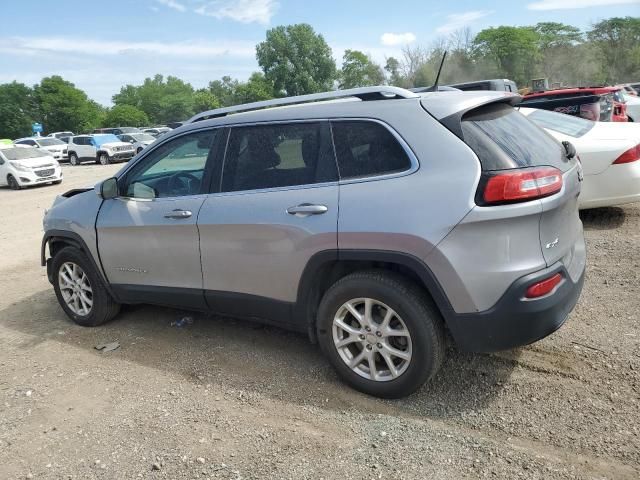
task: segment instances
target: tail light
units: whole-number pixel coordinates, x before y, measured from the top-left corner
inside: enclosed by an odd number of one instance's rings
[[[626,151],[616,159],[613,163],[614,165],[618,164],[622,164],[634,162],[640,160],[640,144],[633,147]]]
[[[563,278],[562,273],[556,273],[556,274],[542,281],[536,283],[528,287],[526,292],[525,297],[530,299],[537,298],[544,296],[548,294],[554,290],[561,282]]]
[[[550,196],[560,191],[563,185],[562,171],[552,167],[532,167],[534,168],[517,169],[494,172],[490,172],[484,179],[484,184],[481,188],[481,197],[482,203],[490,205],[523,202]]]

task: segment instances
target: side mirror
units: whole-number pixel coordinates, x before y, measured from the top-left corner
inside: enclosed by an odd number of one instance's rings
[[[118,189],[117,178],[113,177],[102,182],[99,187],[99,195],[105,200],[106,200],[118,197]]]
[[[567,141],[563,141],[562,143],[564,147],[566,155],[567,158],[570,159],[574,158],[577,154],[577,152],[573,144]]]

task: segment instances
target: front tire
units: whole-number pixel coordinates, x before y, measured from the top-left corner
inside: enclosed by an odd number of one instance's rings
[[[79,165],[79,161],[78,156],[74,153],[70,153],[69,156],[69,162],[71,166],[75,166]]]
[[[106,289],[99,275],[86,255],[78,249],[73,247],[66,247],[56,253],[52,261],[53,280],[55,293],[59,303],[69,318],[79,325],[90,327],[102,325],[116,316],[121,306],[114,301]]]
[[[107,165],[110,163],[109,156],[105,153],[101,153],[98,157],[98,163],[100,163],[102,165]]]
[[[142,152],[143,148],[141,147],[139,147],[136,152],[136,154],[140,154]]]
[[[19,190],[22,188],[21,187],[18,182],[13,175],[8,175],[7,180],[8,186],[13,190]]]
[[[445,343],[442,317],[426,293],[400,275],[379,271],[365,271],[348,275],[337,282],[326,292],[320,303],[317,320],[317,333],[321,348],[341,378],[355,389],[374,396],[386,398],[397,398],[409,395],[434,376],[441,366],[444,357]]]

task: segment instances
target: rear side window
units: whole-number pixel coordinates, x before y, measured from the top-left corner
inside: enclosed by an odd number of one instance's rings
[[[223,171],[222,191],[226,192],[274,188],[337,181],[337,171],[331,148],[328,122],[297,123],[239,127],[233,127],[230,134]]]
[[[464,140],[476,154],[479,158],[484,171],[508,169],[543,165],[555,167],[563,171],[567,171],[570,165],[566,157],[562,145],[512,107],[505,104],[491,104],[471,111],[462,118],[462,128]]]
[[[410,169],[411,163],[407,153],[390,131],[379,123],[370,121],[334,121],[332,125],[333,136],[340,175],[340,179],[350,179],[401,172]]]

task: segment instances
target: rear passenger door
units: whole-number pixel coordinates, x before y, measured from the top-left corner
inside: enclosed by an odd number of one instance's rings
[[[218,312],[241,315],[258,315],[278,321],[288,322],[291,303],[295,302],[300,278],[309,259],[319,251],[337,248],[338,193],[337,172],[328,122],[324,121],[303,122],[231,127],[229,136],[219,192],[209,196],[202,207],[198,222],[200,234],[204,288],[209,307]]]

